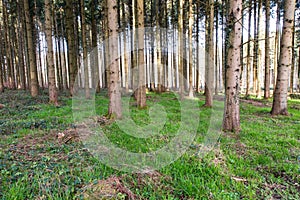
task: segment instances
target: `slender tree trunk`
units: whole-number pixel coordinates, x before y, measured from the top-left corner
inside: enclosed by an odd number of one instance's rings
[[[290,93],[292,94],[294,91],[294,80],[295,76],[294,78],[295,70],[295,53],[294,49],[295,43],[295,34],[293,34],[292,37],[292,62],[291,66],[290,79]],[[295,24],[294,22],[293,29],[293,33],[295,33]],[[294,17],[295,19],[295,16]]]
[[[8,19],[9,17],[7,11],[7,2],[6,2],[3,0],[2,1],[3,15],[4,33],[5,51],[6,54],[5,55],[6,60],[7,72],[8,80],[7,85],[9,89],[14,89],[13,77],[14,75],[12,72],[12,59],[10,37],[9,19]]]
[[[47,57],[48,73],[49,93],[49,100],[51,104],[59,105],[58,104],[57,99],[58,97],[56,85],[55,76],[55,71],[53,54],[52,25],[52,0],[45,0],[45,26],[47,45]]]
[[[145,108],[146,106],[146,96],[145,77],[145,72],[144,53],[144,29],[143,31],[144,25],[144,1],[142,0],[138,0],[137,3],[137,9],[138,17],[137,15],[138,33],[138,64],[139,76],[138,96],[137,103],[139,108]]]
[[[238,20],[242,19],[241,18],[242,4],[242,0],[230,0],[229,7],[228,25],[229,30],[229,40],[230,44],[228,50],[228,57],[226,65],[226,76],[225,89],[226,93],[225,102],[225,107],[223,124],[223,128],[225,131],[229,131],[240,132],[240,121],[239,102],[239,98],[240,68],[241,70],[240,63],[240,57],[241,35],[241,31],[242,27]]]
[[[280,45],[280,38],[281,32],[280,34],[281,18],[280,13],[281,1],[279,0],[277,0],[277,9],[276,14],[277,12],[276,27],[275,43],[275,47],[274,64],[274,74],[273,81],[274,79],[273,86],[273,96],[274,96],[276,84],[277,77],[277,73],[278,69],[277,69],[279,61]]]
[[[257,76],[256,74],[257,80],[257,85],[256,96],[259,98],[261,98],[261,76],[262,61],[261,63],[262,59],[261,53],[262,53],[260,42],[261,34],[261,30],[262,12],[262,0],[259,0],[258,5],[258,16],[257,33],[257,51],[255,55],[257,60],[257,72],[256,70]]]
[[[288,110],[287,106],[288,74],[289,68],[291,67],[292,61],[292,53],[293,49],[292,44],[293,28],[294,24],[295,0],[285,0],[284,5],[284,19],[282,31],[282,40],[281,44],[280,57],[278,67],[278,73],[275,90],[272,110],[271,113],[273,115],[288,115]]]
[[[179,0],[178,15],[178,41],[179,39],[178,48],[178,64],[179,82],[179,90],[181,98],[183,98],[184,94],[184,81],[183,66],[184,58],[182,49],[184,44],[182,43],[184,42],[183,37],[183,12],[184,0]]]
[[[32,25],[32,19],[30,16],[29,4],[28,0],[24,0],[24,4],[25,18],[26,24],[27,40],[29,59],[30,67],[29,65],[30,71],[30,89],[32,97],[34,97],[38,96],[38,85],[37,70],[36,57],[36,53],[33,36]]]
[[[64,39],[66,36],[65,31],[65,27],[64,25],[65,23],[62,13],[60,13],[61,29],[61,36],[60,41],[62,48],[62,65],[63,81],[63,86],[64,90],[68,89],[68,75],[66,59],[65,41]]]
[[[219,8],[219,4],[217,4],[215,16],[216,20],[216,35],[215,33],[216,37],[215,52],[215,95],[218,95],[218,82],[219,78],[218,67],[218,56],[219,58],[218,51],[218,41],[219,43],[218,36],[219,38],[218,29],[218,22],[219,24],[218,20],[219,16],[218,10]]]
[[[247,58],[246,81],[246,97],[250,96],[249,95],[250,87],[250,80],[251,64],[251,50],[250,52],[251,46],[251,29],[252,25],[251,21],[252,15],[252,0],[249,0],[249,6],[248,23],[248,35],[247,52]]]
[[[196,90],[199,94],[200,90],[200,68],[199,51],[199,36],[200,28],[199,24],[200,18],[200,8],[199,4],[201,3],[197,2],[197,11],[196,28],[197,26],[196,31],[196,56],[197,54],[196,59]]]
[[[193,44],[192,46],[193,42],[192,40],[193,32],[194,17],[193,10],[193,0],[189,0],[189,96],[190,98],[194,97],[193,90]]]
[[[98,93],[100,92],[100,88],[99,71],[99,66],[98,53],[99,55],[97,41],[98,41],[97,28],[96,15],[95,17],[96,12],[96,8],[97,4],[96,0],[91,0],[91,19],[92,37],[92,44],[93,50],[92,59],[92,63],[91,67],[94,69],[95,73],[95,74],[93,77],[94,80],[93,81],[95,85],[96,89],[96,92]]]
[[[78,71],[77,58],[76,37],[74,37],[74,33],[75,31],[74,26],[75,28],[74,19],[74,15],[73,0],[66,0],[66,30],[68,45],[68,56],[69,76],[69,87],[71,96],[73,96],[75,91],[74,85]]]
[[[209,3],[207,11],[209,11],[209,17],[207,14],[208,20],[208,32],[207,37],[208,35],[207,41],[208,39],[207,46],[207,50],[206,54],[207,58],[205,60],[205,104],[204,106],[208,107],[212,107],[213,103],[213,98],[214,78],[214,1],[210,0]]]
[[[109,79],[109,104],[108,113],[111,118],[121,118],[122,116],[121,97],[120,88],[120,82],[118,52],[118,17],[117,4],[116,0],[109,0],[107,1],[108,13],[108,24],[109,42],[109,46],[108,50],[109,54],[109,70],[110,68],[109,74],[110,72]]]
[[[22,10],[23,6],[19,3],[17,4],[18,8],[18,29],[18,39],[19,45],[18,56],[20,60],[19,59],[19,63],[20,83],[20,89],[24,90],[26,87],[25,69],[24,54],[24,50],[23,52],[24,46],[24,34],[23,36],[24,28],[24,22],[23,24],[24,19],[22,14],[23,14]]]
[[[265,28],[265,75],[264,92],[264,98],[266,99],[270,98],[270,42],[269,35],[270,17],[270,0],[265,0],[265,6],[266,10],[265,13],[266,17]]]
[[[122,14],[123,14],[122,18],[123,22],[122,22],[124,37],[124,61],[125,77],[124,75],[125,83],[125,92],[128,93],[129,93],[129,69],[128,62],[129,62],[127,50],[127,36],[128,38],[127,32],[127,28],[126,28],[128,24],[127,22],[125,6],[125,4],[123,1],[123,7],[122,5],[123,10]]]
[[[85,15],[85,7],[84,0],[80,0],[80,4],[81,10],[80,8],[81,14],[81,34],[82,38],[83,56],[83,62],[84,76],[85,84],[84,82],[85,90],[85,95],[86,99],[90,99],[89,81],[89,74],[88,59],[87,42],[86,30]]]

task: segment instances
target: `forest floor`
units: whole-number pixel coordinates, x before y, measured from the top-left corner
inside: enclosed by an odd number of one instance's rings
[[[289,116],[283,116],[273,117],[269,114],[270,110],[271,100],[241,100],[241,130],[240,134],[221,133],[219,138],[214,142],[214,148],[205,155],[201,156],[201,148],[210,124],[212,113],[211,109],[202,107],[204,100],[203,95],[198,95],[199,114],[200,118],[196,136],[186,152],[179,159],[159,169],[145,173],[134,173],[122,172],[100,162],[86,147],[78,132],[78,128],[73,119],[76,109],[71,99],[62,94],[59,100],[60,106],[56,107],[48,104],[47,92],[42,91],[40,96],[32,99],[26,91],[5,91],[0,97],[0,103],[4,105],[0,110],[0,199],[34,199],[38,200],[49,199],[181,199],[300,199],[300,100],[289,100]],[[111,123],[104,117],[100,117],[96,120],[101,126],[109,140],[121,147],[133,152],[142,153],[158,149],[167,144],[177,133],[180,120],[180,105],[174,95],[170,93],[159,95],[150,92],[147,96],[147,103],[150,107],[156,104],[164,106],[167,116],[167,121],[161,129],[160,134],[153,139],[134,138],[121,131],[116,123]],[[148,109],[139,110],[129,98],[130,114],[136,124],[143,126],[153,121],[149,117]],[[103,116],[107,113],[108,98],[104,91],[96,97],[96,112],[98,116]]]

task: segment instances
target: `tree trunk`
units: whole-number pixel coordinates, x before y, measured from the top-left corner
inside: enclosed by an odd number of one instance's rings
[[[215,33],[216,37],[215,52],[215,95],[218,95],[218,82],[219,78],[218,67],[218,56],[219,58],[218,51],[218,40],[219,42],[218,38],[219,34],[218,36],[218,25],[219,21],[218,23],[219,15],[218,11],[219,9],[219,4],[217,4],[215,16],[216,20],[216,35]]]
[[[138,16],[137,14],[138,34],[138,65],[139,75],[138,96],[137,103],[139,108],[145,108],[146,106],[146,97],[145,78],[145,72],[144,53],[144,29],[143,31],[144,25],[144,1],[142,0],[138,0],[137,3],[137,10]]]
[[[228,25],[229,33],[229,41],[231,45],[229,46],[228,51],[226,67],[226,73],[225,92],[226,96],[225,101],[225,106],[223,123],[223,127],[224,131],[229,131],[240,132],[240,123],[239,100],[239,94],[240,72],[240,60],[241,32],[242,27],[238,20],[241,19],[242,4],[242,0],[230,0],[229,7]]]
[[[24,50],[23,52],[24,46],[24,36],[23,34],[25,26],[24,28],[23,4],[22,6],[19,2],[17,5],[18,6],[17,10],[18,8],[18,30],[21,30],[19,31],[18,32],[18,37],[19,45],[18,56],[20,60],[19,59],[19,63],[20,83],[20,89],[24,90],[26,87],[25,69],[24,54]]]
[[[274,63],[274,67],[273,88],[273,96],[274,96],[276,84],[277,76],[277,69],[279,61],[280,43],[280,38],[281,32],[280,34],[281,18],[280,13],[281,1],[279,0],[277,0],[277,9],[276,14],[277,12],[276,27],[275,44],[275,48]]]
[[[36,57],[36,53],[33,36],[32,25],[32,20],[30,16],[29,4],[28,0],[24,0],[24,4],[25,18],[26,23],[27,41],[29,61],[30,67],[29,65],[30,71],[30,90],[32,97],[34,97],[38,96],[38,85],[37,70]]]
[[[184,58],[182,49],[184,44],[183,43],[183,12],[184,0],[179,0],[178,15],[178,38],[179,42],[178,45],[178,64],[179,82],[179,90],[181,98],[183,98],[184,94],[184,82],[183,65],[183,60]]]
[[[108,49],[109,55],[109,62],[108,60],[109,66],[109,104],[108,113],[111,118],[121,118],[122,116],[121,98],[120,87],[119,73],[120,73],[119,69],[118,48],[118,17],[117,4],[116,0],[109,0],[107,1],[108,13],[108,21],[109,45]]]
[[[294,23],[295,1],[293,0],[285,0],[284,5],[284,16],[282,32],[282,38],[280,54],[279,62],[278,67],[278,73],[276,82],[276,86],[275,90],[274,95],[273,105],[271,113],[273,115],[287,115],[288,113],[287,103],[288,81],[288,73],[292,63],[292,53],[293,49],[292,45],[293,27]]]
[[[295,53],[294,49],[295,43],[295,34],[293,34],[292,37],[292,62],[290,74],[290,93],[292,94],[294,91],[294,80],[295,76],[294,78],[295,70]],[[293,33],[295,33],[295,24],[294,22],[293,29]],[[295,16],[294,17],[295,19]]]
[[[192,38],[193,34],[193,27],[194,21],[193,16],[194,18],[193,11],[193,0],[189,0],[189,97],[192,98],[194,97],[193,90],[193,44]]]
[[[264,92],[264,98],[266,99],[270,98],[270,42],[269,35],[270,17],[270,0],[265,0],[266,5],[265,6],[266,10],[265,12],[266,16],[265,29],[265,75]]]
[[[75,28],[74,19],[74,15],[73,0],[66,0],[66,29],[68,49],[68,56],[69,76],[69,88],[71,96],[73,96],[75,91],[75,90],[74,86],[78,70],[77,59],[76,41],[76,37],[74,37],[74,30],[75,32],[74,26]]]
[[[93,50],[92,57],[92,63],[91,67],[94,69],[95,73],[95,74],[93,77],[93,81],[94,85],[92,85],[96,87],[96,92],[98,93],[100,92],[100,88],[99,71],[99,66],[98,53],[99,55],[97,42],[98,40],[97,28],[96,13],[96,7],[97,5],[96,0],[91,0],[91,20],[92,38],[92,46]]]
[[[84,75],[84,79],[85,95],[86,99],[90,99],[91,98],[90,94],[89,85],[89,74],[88,59],[87,42],[86,30],[85,15],[85,7],[84,0],[80,0],[80,7],[81,15],[80,20],[81,18],[81,33],[82,39],[83,57],[83,63]]]
[[[246,97],[250,96],[249,95],[250,87],[250,80],[251,64],[251,50],[250,52],[251,46],[251,29],[252,25],[251,21],[252,15],[252,0],[250,0],[249,2],[249,6],[248,23],[248,35],[247,52],[247,58],[246,81]]]
[[[207,10],[207,14],[208,26],[207,43],[205,63],[205,104],[204,106],[208,107],[212,107],[213,103],[213,98],[214,78],[214,1],[210,0],[209,3]],[[208,15],[209,12],[209,17]]]
[[[49,99],[50,103],[56,105],[58,104],[57,99],[58,96],[57,91],[55,77],[55,71],[53,54],[52,25],[52,0],[45,0],[45,28],[47,44],[47,58],[48,74],[49,94]]]

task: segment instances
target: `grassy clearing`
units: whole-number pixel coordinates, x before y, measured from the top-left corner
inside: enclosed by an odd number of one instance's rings
[[[203,97],[199,95],[200,120],[196,138],[186,153],[173,163],[159,170],[146,174],[120,172],[104,165],[98,160],[85,148],[75,129],[72,112],[72,101],[64,97],[60,98],[61,106],[55,107],[47,104],[47,96],[43,95],[36,99],[32,99],[27,93],[10,91],[1,95],[1,103],[6,106],[0,112],[0,199],[124,199],[128,197],[134,199],[263,199],[300,199],[300,101],[296,100],[289,101],[289,110],[292,116],[282,117],[271,117],[269,113],[271,101],[259,101],[258,105],[251,102],[241,102],[241,114],[242,130],[239,135],[231,134],[222,134],[213,150],[203,157],[198,154],[210,121],[211,110],[200,107],[203,103]],[[133,152],[147,152],[159,149],[170,141],[179,129],[181,117],[179,104],[174,95],[170,94],[157,95],[152,93],[147,95],[149,108],[158,104],[164,107],[167,113],[166,122],[160,130],[160,134],[150,139],[136,138],[123,132],[116,123],[102,123],[101,126],[109,140],[118,146]],[[133,101],[128,99],[130,107],[129,114],[135,123],[141,126],[146,126],[151,120],[148,110],[137,110]],[[96,97],[96,113],[101,116],[106,114],[108,102],[105,92]]]

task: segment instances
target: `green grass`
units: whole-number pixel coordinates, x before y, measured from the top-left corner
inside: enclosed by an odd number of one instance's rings
[[[46,93],[35,99],[31,98],[26,92],[8,91],[1,95],[1,103],[6,106],[0,112],[0,199],[93,199],[87,193],[104,197],[109,193],[113,198],[124,199],[130,190],[139,199],[269,199],[273,198],[292,199],[300,199],[300,101],[295,99],[289,101],[289,108],[290,116],[270,117],[268,104],[272,101],[259,101],[263,105],[257,106],[246,103],[241,103],[241,122],[242,130],[239,135],[227,133],[222,134],[218,139],[214,149],[204,156],[201,156],[203,142],[210,123],[211,109],[202,107],[204,98],[200,96],[196,103],[199,110],[199,123],[189,125],[196,126],[197,134],[188,151],[178,159],[170,164],[148,174],[121,172],[103,164],[88,151],[79,137],[71,132],[77,124],[73,121],[72,100],[63,96],[59,98],[61,105],[57,107],[47,104],[47,98]],[[171,141],[179,130],[181,118],[180,105],[174,94],[167,93],[159,95],[150,92],[147,96],[148,108],[143,110],[137,109],[131,97],[123,97],[129,104],[129,115],[135,124],[145,128],[149,123],[153,123],[159,127],[160,133],[149,138],[137,138],[129,134],[116,123],[101,124],[101,129],[109,140],[118,147],[131,152],[150,152],[160,149]],[[106,115],[108,103],[107,95],[104,90],[96,99],[95,113],[100,116]],[[166,116],[153,121],[149,109],[158,104],[166,110]],[[72,138],[58,139],[57,134],[63,132]],[[113,191],[110,187],[116,189],[114,179],[120,180],[119,191]],[[166,120],[162,127],[159,126],[162,119]],[[193,112],[187,111],[192,117]],[[186,100],[191,103],[196,100]]]

